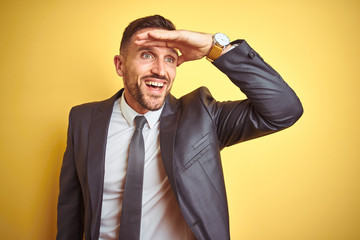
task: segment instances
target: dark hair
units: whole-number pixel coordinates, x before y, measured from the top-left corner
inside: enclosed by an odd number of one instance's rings
[[[171,30],[175,30],[176,28],[174,24],[169,20],[159,15],[152,15],[154,16],[149,16],[137,19],[132,22],[128,25],[124,31],[120,46],[120,52],[124,52],[125,48],[128,44],[130,40],[134,33],[142,29],[147,28],[157,28]]]

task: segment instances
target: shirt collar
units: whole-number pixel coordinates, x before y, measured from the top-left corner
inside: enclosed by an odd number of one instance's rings
[[[139,115],[142,115],[140,114],[138,113],[133,109],[129,106],[125,100],[124,94],[123,93],[119,99],[120,105],[120,109],[129,126],[134,126],[134,118]],[[143,115],[146,118],[149,128],[153,128],[155,124],[159,121],[163,106],[158,110],[154,111],[149,111]]]

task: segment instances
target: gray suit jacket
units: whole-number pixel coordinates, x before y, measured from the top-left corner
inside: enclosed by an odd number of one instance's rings
[[[207,239],[222,240],[230,239],[228,210],[226,194],[220,157],[220,150],[231,145],[278,131],[290,126],[303,114],[302,105],[293,90],[286,84],[278,73],[273,69],[244,41],[238,40],[239,46],[214,61],[214,65],[227,75],[233,83],[247,95],[248,99],[240,101],[217,102],[206,88],[202,87],[178,99],[170,95],[166,99],[164,108],[160,120],[160,140],[162,159],[169,180],[178,202],[185,221],[198,239]],[[108,100],[80,105],[71,110],[69,118],[68,138],[61,171],[58,207],[58,230],[57,239],[82,239],[84,233],[86,239],[98,239],[100,223],[103,189],[105,150],[109,122],[114,102],[122,95],[122,89]]]

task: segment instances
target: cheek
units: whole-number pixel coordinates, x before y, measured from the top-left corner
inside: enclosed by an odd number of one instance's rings
[[[169,73],[169,77],[172,81],[173,82],[176,76],[176,67],[172,68],[170,68],[168,72]]]
[[[142,72],[141,68],[137,67],[133,67],[127,70],[129,70],[128,74],[129,72],[129,76],[130,74],[133,81],[138,81],[136,80],[140,77],[138,76],[141,76]]]
[[[133,75],[137,75],[138,76],[143,74],[148,71],[150,67],[149,64],[143,62],[138,60],[135,60],[130,64],[129,69],[132,73]]]

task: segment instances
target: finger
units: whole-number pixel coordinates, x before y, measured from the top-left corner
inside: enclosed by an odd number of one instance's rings
[[[139,40],[148,40],[152,39],[153,40],[172,41],[179,41],[181,38],[181,32],[177,30],[163,30],[155,29],[157,30],[152,30],[141,33],[137,35],[136,34],[136,39]]]
[[[163,41],[146,40],[137,40],[136,39],[135,44],[148,47],[162,47],[175,48],[175,44],[169,42]]]
[[[141,33],[137,35],[136,34],[136,39],[139,40],[146,40],[157,39],[161,39],[161,35],[158,35],[162,33],[160,32],[161,33],[156,33],[150,34],[150,33],[155,30],[151,30],[153,31],[148,31]]]
[[[148,36],[155,39],[161,40],[165,40],[169,41],[174,40],[179,40],[180,35],[180,31],[176,30],[162,30],[156,29],[158,30],[153,30],[148,32]]]
[[[148,44],[152,42],[152,40],[144,39],[142,40],[135,40],[135,44],[139,45],[143,45]]]
[[[149,31],[147,31],[136,35],[136,39],[139,40],[143,40],[150,39],[149,35]]]

